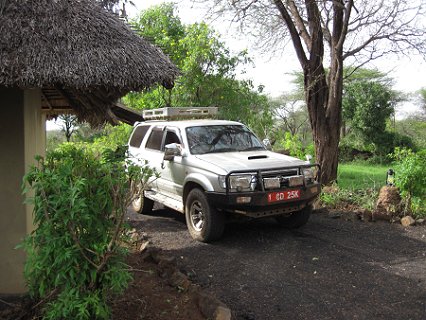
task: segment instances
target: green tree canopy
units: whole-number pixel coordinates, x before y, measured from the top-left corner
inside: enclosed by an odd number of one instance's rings
[[[250,61],[246,50],[233,55],[214,31],[206,23],[196,23],[188,25],[184,25],[176,14],[174,4],[167,3],[152,7],[142,12],[132,23],[133,28],[141,35],[149,39],[163,50],[179,68],[182,74],[176,81],[174,89],[168,90],[159,86],[147,93],[132,93],[126,97],[125,102],[132,107],[140,109],[149,109],[168,106],[192,107],[215,106],[219,107],[220,116],[227,119],[238,120],[250,125],[261,136],[265,136],[272,121],[267,97],[262,93],[263,87],[255,88],[252,82],[248,80],[236,80],[237,71]]]
[[[343,116],[345,120],[349,122],[352,130],[357,130],[364,136],[366,141],[371,141],[374,143],[380,143],[380,136],[386,129],[386,123],[389,118],[394,112],[395,105],[397,101],[397,95],[394,91],[382,84],[374,81],[361,80],[353,82],[345,86],[343,101]]]

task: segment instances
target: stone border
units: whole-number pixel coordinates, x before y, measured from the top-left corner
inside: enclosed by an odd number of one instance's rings
[[[184,290],[194,294],[197,306],[202,314],[206,319],[221,320],[232,320],[232,312],[225,304],[212,295],[208,293],[200,287],[192,282],[185,274],[178,270],[177,265],[176,258],[170,255],[165,253],[159,248],[148,246],[141,254],[144,260],[153,262],[157,264],[160,272],[160,277],[164,278],[170,286],[177,288],[179,290]]]

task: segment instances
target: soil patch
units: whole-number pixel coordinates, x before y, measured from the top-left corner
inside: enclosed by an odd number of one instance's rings
[[[197,305],[196,298],[194,293],[179,287],[171,286],[168,281],[167,277],[161,277],[161,273],[159,265],[138,253],[133,253],[128,258],[128,263],[132,271],[134,279],[123,295],[115,298],[111,301],[112,313],[112,319],[129,320],[135,320],[139,319],[150,320],[205,320]],[[21,297],[7,298],[3,297],[0,301],[0,319],[5,320],[29,320],[40,319],[38,312],[32,308],[37,304],[26,297]]]
[[[196,296],[180,287],[173,287],[168,283],[167,279],[160,276],[161,273],[157,264],[144,258],[142,254],[131,254],[128,259],[128,263],[132,267],[134,280],[125,292],[123,296],[115,299],[112,303],[112,319],[133,320],[139,319],[150,320],[169,320],[173,319],[178,320],[200,320],[205,319],[200,312],[196,303]]]

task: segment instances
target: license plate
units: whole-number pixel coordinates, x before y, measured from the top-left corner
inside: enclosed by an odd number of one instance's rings
[[[268,202],[270,203],[275,202],[288,200],[301,198],[300,197],[301,193],[300,194],[300,190],[288,190],[286,191],[272,192],[268,194]]]

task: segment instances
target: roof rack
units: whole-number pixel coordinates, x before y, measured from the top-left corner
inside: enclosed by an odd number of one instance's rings
[[[152,119],[178,119],[183,120],[183,119],[206,118],[211,118],[217,115],[218,111],[218,107],[166,107],[162,108],[147,110],[143,110],[143,117],[145,120]]]

